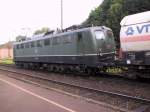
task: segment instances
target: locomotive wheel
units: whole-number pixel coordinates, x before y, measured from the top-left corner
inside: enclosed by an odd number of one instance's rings
[[[62,73],[64,72],[64,70],[63,66],[60,66],[59,68],[59,72]]]
[[[86,72],[88,75],[92,75],[92,73],[93,73],[91,68],[87,68],[86,71]]]
[[[20,69],[21,68],[23,68],[23,63],[21,61],[19,64]]]
[[[53,66],[51,65],[48,66],[48,71],[52,72],[53,70]]]
[[[23,68],[28,69],[29,67],[28,63],[24,63],[23,66]]]
[[[15,64],[17,68],[21,68],[21,64],[19,62],[15,62]]]
[[[87,73],[89,75],[95,75],[97,73],[97,69],[89,67],[87,69],[86,67],[85,73]]]
[[[53,67],[53,72],[58,73],[59,73],[60,67],[61,66],[55,65]]]
[[[61,66],[57,66],[57,72],[59,73],[63,72],[61,70]]]

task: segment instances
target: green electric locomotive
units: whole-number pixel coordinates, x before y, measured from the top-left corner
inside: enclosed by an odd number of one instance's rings
[[[112,65],[114,61],[115,55],[115,43],[112,31],[110,28],[104,26],[101,26],[97,27],[92,27],[76,29],[72,29],[68,31],[62,31],[58,33],[54,32],[46,33],[36,38],[32,38],[28,40],[23,41],[14,43],[14,61],[17,66],[25,67],[30,68],[46,68],[51,71],[68,71],[72,70],[75,71],[94,72],[101,68]]]

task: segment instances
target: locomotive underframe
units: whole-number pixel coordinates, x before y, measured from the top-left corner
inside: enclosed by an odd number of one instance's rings
[[[94,74],[102,69],[104,69],[104,67],[113,66],[114,64],[113,58],[114,54],[106,54],[108,55],[98,56],[100,55],[88,56],[52,56],[34,57],[14,57],[15,64],[18,66],[24,67],[27,68],[35,68],[39,69],[41,68],[45,68],[51,71],[55,71],[59,72],[64,71],[70,71],[85,72],[89,74]],[[23,60],[25,61],[22,61]]]

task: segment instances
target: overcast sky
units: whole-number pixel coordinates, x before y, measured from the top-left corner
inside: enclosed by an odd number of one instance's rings
[[[60,1],[62,0],[0,0],[0,44],[4,43],[10,40],[14,40],[17,35],[27,35],[29,36],[34,31],[43,27],[48,27],[52,29],[60,28]],[[72,25],[81,23],[85,20],[86,20],[90,12],[95,9],[95,8],[101,4],[102,0],[63,0],[64,14],[64,25],[63,27],[65,28]]]

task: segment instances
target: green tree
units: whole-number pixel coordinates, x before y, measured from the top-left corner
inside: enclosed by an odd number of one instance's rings
[[[93,9],[89,15],[88,19],[84,21],[82,25],[85,26],[89,26],[96,25],[94,26],[100,25],[100,26],[104,25],[109,27],[113,30],[115,38],[118,47],[119,45],[119,39],[120,27],[120,23],[123,17],[127,15],[133,14],[150,10],[150,0],[104,0],[103,3],[94,10]]]
[[[18,42],[26,40],[26,36],[18,35],[16,38],[17,43]]]
[[[127,15],[123,13],[122,9],[123,5],[122,7],[123,1],[121,0],[113,0],[113,1],[110,8],[108,10],[108,14],[106,22],[106,25],[112,29],[115,36],[116,44],[117,42],[117,47],[121,45],[118,44],[120,43],[119,38],[120,26],[120,22],[124,16],[125,15]]]
[[[35,31],[34,34],[35,35],[48,32],[49,31],[51,30],[47,27],[44,27],[40,29]]]

